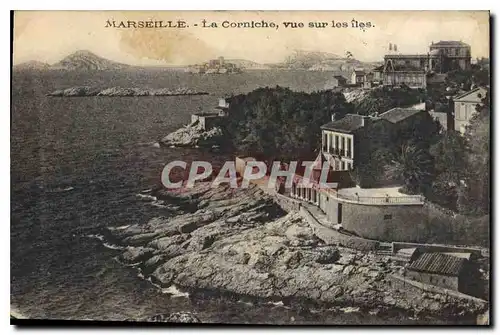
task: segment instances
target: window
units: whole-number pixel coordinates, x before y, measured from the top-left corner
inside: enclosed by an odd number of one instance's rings
[[[392,219],[392,214],[388,214],[384,215],[384,220],[388,220]]]
[[[352,145],[351,142],[351,138],[347,138],[346,151],[346,155],[347,157],[351,157],[351,149]]]
[[[481,93],[478,93],[477,96],[478,98],[482,98],[482,97]]]
[[[341,163],[341,169],[344,170],[345,170],[345,163],[343,160]]]

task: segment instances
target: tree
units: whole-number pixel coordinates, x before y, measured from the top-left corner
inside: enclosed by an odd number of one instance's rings
[[[408,88],[409,87],[393,88],[381,86],[373,89],[361,99],[354,101],[354,109],[358,114],[365,115],[370,115],[376,113],[382,113],[392,108],[399,107],[407,107],[418,103],[425,97],[422,91]]]
[[[430,152],[434,158],[435,166],[435,171],[437,175],[446,173],[452,181],[458,185],[460,179],[464,176],[464,172],[466,168],[466,159],[467,155],[466,140],[457,131],[447,131],[442,134],[437,142],[430,147]]]
[[[270,159],[277,159],[285,161],[296,159],[306,159],[313,158],[321,143],[321,134],[320,127],[330,121],[333,113],[337,119],[341,118],[352,109],[342,94],[331,91],[325,91],[310,93],[296,92],[278,86],[274,88],[259,88],[247,94],[233,97],[230,102],[229,113],[230,117],[227,126],[227,131],[235,149],[245,155],[260,155]]]
[[[445,131],[437,142],[431,147],[430,152],[434,159],[434,171],[436,176],[432,184],[432,190],[426,195],[429,199],[451,210],[456,210],[460,184],[464,177],[467,169],[467,154],[466,140],[458,132],[452,131]]]
[[[411,194],[423,194],[427,193],[430,186],[433,174],[433,159],[429,152],[423,148],[419,148],[416,144],[404,144],[401,149],[401,152],[388,168],[388,172],[392,179],[398,180],[402,180],[404,184],[402,191]]]
[[[466,129],[466,137],[468,152],[466,163],[467,165],[464,183],[460,191],[458,202],[459,210],[464,213],[478,215],[489,213],[490,197],[490,107],[489,91],[486,95],[482,100],[482,104],[477,106],[477,112],[470,121],[470,125]]]

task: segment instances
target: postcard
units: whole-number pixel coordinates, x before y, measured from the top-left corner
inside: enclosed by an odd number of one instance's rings
[[[127,325],[187,324],[330,325],[490,325],[490,12],[482,11],[13,11],[11,143],[11,324],[91,322]]]

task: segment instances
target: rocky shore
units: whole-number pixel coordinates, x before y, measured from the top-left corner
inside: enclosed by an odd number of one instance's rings
[[[332,245],[327,245],[316,236],[307,223],[298,212],[286,213],[274,202],[273,198],[255,186],[245,189],[211,188],[209,183],[200,183],[195,188],[175,193],[160,190],[150,194],[164,207],[165,216],[152,219],[146,223],[117,228],[109,228],[105,234],[105,240],[124,248],[119,261],[141,268],[144,277],[163,287],[174,285],[189,290],[217,291],[228,294],[280,302],[292,306],[318,306],[328,308],[350,309],[372,314],[386,313],[392,310],[400,310],[414,318],[439,317],[448,320],[469,320],[474,324],[476,316],[486,310],[485,306],[439,294],[419,293],[400,289],[393,283],[390,275],[402,270],[386,256],[360,252]]]
[[[223,142],[224,134],[220,127],[214,127],[207,130],[203,128],[199,123],[195,123],[184,126],[162,138],[159,143],[164,146],[175,147],[207,147],[205,148],[218,147]]]
[[[207,92],[201,92],[186,88],[169,89],[165,88],[154,89],[144,88],[134,88],[112,87],[103,89],[99,89],[87,86],[76,86],[71,88],[57,90],[47,94],[48,96],[63,97],[74,97],[97,96],[107,96],[111,97],[120,96],[168,96],[191,95],[207,95]]]

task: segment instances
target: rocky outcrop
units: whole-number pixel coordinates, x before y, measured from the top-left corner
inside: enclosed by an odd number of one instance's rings
[[[123,96],[170,96],[193,95],[205,95],[209,93],[205,92],[201,92],[185,88],[170,89],[164,88],[155,89],[141,88],[132,88],[114,87],[102,89],[103,90],[86,86],[76,86],[70,88],[57,90],[47,94],[48,96],[71,97],[80,96],[78,97],[93,96],[106,96],[110,97]]]
[[[375,314],[392,309],[405,310],[414,316],[431,315],[444,315],[448,318],[470,316],[483,311],[484,306],[438,294],[425,294],[402,289],[392,283],[390,274],[400,272],[402,268],[393,263],[389,257],[367,252],[361,252],[326,244],[316,236],[308,224],[298,212],[285,213],[267,194],[255,186],[247,189],[214,188],[208,183],[200,183],[195,187],[173,195],[164,191],[154,195],[164,202],[165,207],[175,213],[172,217],[155,218],[144,224],[133,225],[123,229],[109,229],[109,234],[127,248],[123,252],[122,261],[131,264],[137,264],[146,278],[151,277],[153,281],[163,287],[174,285],[189,290],[216,290],[233,294],[272,300],[281,300],[294,305],[307,302],[344,307],[355,306]]]
[[[183,127],[165,136],[160,142],[161,145],[179,147],[207,147],[218,146],[223,142],[224,134],[220,127],[216,127],[206,130],[198,123],[194,123]]]

